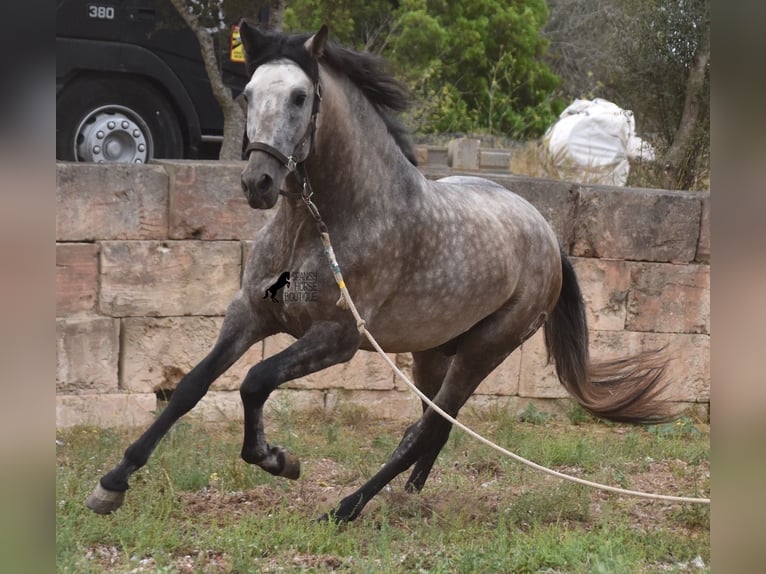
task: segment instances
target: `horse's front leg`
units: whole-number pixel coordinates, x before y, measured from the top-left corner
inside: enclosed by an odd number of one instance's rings
[[[244,437],[241,455],[246,462],[257,465],[274,475],[297,479],[300,472],[300,462],[280,446],[270,446],[266,439],[263,421],[263,405],[273,390],[283,383],[343,362],[350,360],[359,348],[361,337],[352,323],[315,322],[303,336],[283,351],[259,363],[250,369],[240,389],[244,410]]]
[[[177,420],[195,406],[206,393],[212,383],[255,343],[274,332],[255,316],[241,292],[229,305],[218,340],[211,352],[180,381],[172,395],[167,406],[141,437],[128,447],[120,463],[102,477],[86,502],[87,507],[99,514],[108,514],[120,507],[123,501],[125,492],[129,487],[128,480],[131,475],[145,464],[159,442]]]

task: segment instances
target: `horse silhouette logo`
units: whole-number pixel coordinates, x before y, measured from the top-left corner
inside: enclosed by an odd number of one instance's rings
[[[277,281],[270,286],[265,292],[264,299],[270,296],[271,300],[276,303],[281,302],[277,299],[277,295],[280,290],[286,286],[289,287],[290,285],[290,272],[286,271],[281,274]]]

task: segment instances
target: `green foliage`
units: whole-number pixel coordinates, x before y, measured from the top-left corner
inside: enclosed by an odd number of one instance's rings
[[[519,421],[537,425],[545,424],[550,419],[550,415],[543,411],[539,411],[531,401],[522,413],[519,414]]]
[[[415,0],[362,2],[351,0],[324,2],[317,0],[303,0],[292,3],[285,11],[285,30],[315,30],[323,23],[328,23],[333,38],[341,44],[378,53],[390,61],[397,75],[409,85],[416,103],[408,120],[417,133],[459,132],[500,134],[515,138],[540,136],[563,108],[564,103],[553,95],[559,81],[542,60],[548,45],[539,33],[549,15],[544,0],[506,2],[498,0],[473,0],[466,2],[447,2],[443,0]]]

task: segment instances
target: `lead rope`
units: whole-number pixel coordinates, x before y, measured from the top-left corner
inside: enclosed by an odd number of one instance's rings
[[[350,310],[356,322],[359,333],[365,337],[399,378],[427,405],[455,426],[489,447],[523,464],[546,474],[593,488],[619,494],[648,499],[684,503],[709,504],[711,499],[654,494],[620,488],[594,482],[562,473],[535,463],[500,446],[474,431],[447,413],[422,393],[396,365],[380,346],[372,335],[366,328],[366,323],[359,313],[352,299],[344,280],[331,243],[328,230],[311,198],[312,192],[305,173],[304,172],[302,198],[316,223],[329,265],[340,291],[340,297],[336,304],[339,308]]]

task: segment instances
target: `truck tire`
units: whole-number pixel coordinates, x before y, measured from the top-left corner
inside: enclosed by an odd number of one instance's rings
[[[77,78],[60,92],[56,105],[56,157],[61,160],[95,162],[144,163],[154,158],[183,158],[184,144],[183,135],[176,115],[168,99],[149,83],[140,79],[109,75],[109,76]]]

